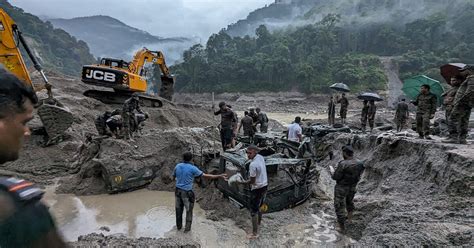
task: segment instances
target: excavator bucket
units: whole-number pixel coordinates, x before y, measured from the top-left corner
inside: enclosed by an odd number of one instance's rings
[[[174,93],[174,79],[173,77],[169,77],[162,75],[161,78],[161,83],[162,81],[161,87],[159,92],[159,96],[166,99],[170,101],[172,101],[172,97]]]
[[[68,108],[60,105],[61,104],[50,104],[45,102],[37,108],[37,112],[43,124],[43,126],[47,134],[47,139],[46,146],[54,144],[60,142],[62,138],[64,133],[72,124],[74,119],[72,114]]]

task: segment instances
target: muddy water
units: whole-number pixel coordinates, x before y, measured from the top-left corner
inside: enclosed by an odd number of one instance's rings
[[[45,198],[55,218],[59,229],[66,240],[75,241],[81,235],[92,233],[102,233],[106,235],[121,233],[129,237],[150,237],[154,238],[169,237],[182,234],[176,230],[175,224],[174,193],[143,190],[119,194],[109,195],[77,196],[65,194],[54,194],[52,189],[48,189]],[[230,220],[216,223],[205,218],[205,211],[196,204],[194,209],[193,230],[190,234],[194,240],[198,241],[205,247],[217,247],[225,245],[243,245],[245,232],[234,225]],[[221,238],[224,233],[227,238]]]

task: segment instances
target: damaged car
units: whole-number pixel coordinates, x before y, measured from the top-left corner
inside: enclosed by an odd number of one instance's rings
[[[267,213],[278,211],[296,206],[307,200],[311,193],[312,186],[316,183],[319,176],[318,172],[310,159],[300,159],[288,158],[281,154],[273,154],[264,157],[267,169],[268,183],[268,189],[265,201],[260,211]],[[248,207],[250,202],[250,185],[246,184],[232,183],[232,176],[236,175],[247,181],[249,174],[249,167],[251,160],[248,160],[244,149],[236,151],[226,152],[220,156],[219,173],[226,173],[230,178],[228,182],[220,178],[217,183],[217,188],[235,205],[241,208]]]

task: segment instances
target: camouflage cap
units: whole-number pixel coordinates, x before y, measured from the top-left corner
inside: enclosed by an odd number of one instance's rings
[[[464,68],[459,69],[459,71],[462,71],[469,70],[473,72],[474,72],[474,64],[468,64],[463,67]]]

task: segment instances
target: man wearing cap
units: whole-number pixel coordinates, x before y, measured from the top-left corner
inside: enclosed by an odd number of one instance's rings
[[[433,119],[436,111],[437,99],[436,95],[430,92],[430,85],[425,84],[420,87],[420,93],[417,97],[415,101],[411,102],[417,107],[416,118],[416,129],[421,139],[425,138],[426,139],[433,139],[429,136],[430,134],[430,119]]]
[[[345,124],[345,120],[346,120],[349,103],[348,99],[345,97],[345,93],[342,93],[342,94],[341,98],[337,100],[338,101],[336,102],[341,104],[340,111],[340,115],[342,123],[343,124]]]
[[[253,107],[249,109],[250,113],[249,111],[249,116],[252,118],[253,122],[253,128],[256,133],[257,131],[256,126],[259,122],[259,117],[257,113],[255,111],[255,107],[254,109]]]
[[[459,71],[461,75],[466,78],[459,87],[457,91],[454,99],[452,111],[450,117],[449,122],[453,122],[451,123],[449,132],[451,137],[447,140],[445,140],[442,142],[451,143],[467,144],[466,138],[467,138],[469,120],[472,108],[474,105],[474,65],[467,65]],[[457,137],[453,136],[457,135]]]
[[[267,116],[266,113],[263,112],[262,113],[260,108],[256,108],[256,111],[258,115],[258,122],[260,125],[260,132],[265,133],[267,133],[268,129],[268,121],[269,121]]]
[[[351,220],[353,211],[355,209],[353,201],[356,191],[356,187],[365,168],[363,162],[353,158],[354,152],[352,146],[347,145],[342,148],[342,152],[344,160],[340,161],[335,169],[331,166],[329,167],[332,179],[336,180],[336,183],[334,191],[334,206],[337,218],[338,225],[341,231],[345,231],[345,225],[347,220]],[[347,209],[347,215],[345,214]]]
[[[262,218],[262,214],[260,209],[264,203],[266,195],[268,182],[267,175],[266,167],[264,157],[258,154],[259,148],[255,145],[251,145],[246,149],[247,156],[251,161],[249,168],[249,180],[244,181],[245,184],[250,184],[251,188],[251,194],[249,207],[251,215],[252,227],[252,233],[248,235],[248,239],[254,239],[258,238],[258,228],[261,223]]]
[[[222,147],[224,151],[227,149],[231,148],[233,136],[236,134],[237,128],[237,117],[235,113],[227,106],[225,102],[220,102],[219,105],[219,110],[215,112],[214,111],[214,115],[221,115],[220,131]]]
[[[136,125],[137,121],[135,117],[135,109],[138,113],[143,114],[145,114],[140,108],[139,96],[138,93],[133,93],[131,97],[124,102],[122,109],[122,113],[123,129],[125,133],[125,138],[130,140],[133,141],[132,129],[131,127]]]
[[[405,102],[405,98],[402,98],[400,102],[398,103],[396,108],[395,119],[397,128],[397,132],[399,132],[403,130],[409,117],[409,111],[407,103]]]

